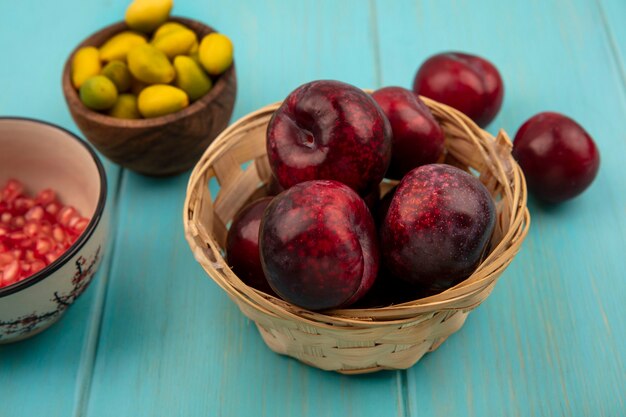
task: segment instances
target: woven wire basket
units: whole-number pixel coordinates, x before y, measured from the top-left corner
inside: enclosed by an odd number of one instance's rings
[[[511,155],[512,143],[502,129],[495,138],[475,125],[469,118],[452,108],[422,97],[444,130],[446,151],[445,162],[476,174],[493,196],[497,210],[497,221],[490,243],[490,251],[472,275],[454,287],[435,295],[404,303],[377,308],[345,309],[320,312],[308,311],[247,286],[231,271],[224,257],[227,228],[235,215],[246,203],[267,194],[267,187],[272,175],[266,153],[266,126],[280,103],[267,106],[242,118],[221,133],[206,151],[193,170],[189,181],[183,214],[186,237],[196,259],[208,274],[255,324],[267,345],[275,352],[290,356],[317,368],[348,374],[366,373],[387,369],[405,369],[411,367],[426,353],[434,350],[449,336],[461,328],[469,312],[482,303],[491,292],[498,278],[516,255],[528,231],[530,219],[526,203],[527,192],[523,174]],[[213,177],[221,186],[216,196],[211,195],[208,184]],[[390,184],[381,183],[383,194]]]

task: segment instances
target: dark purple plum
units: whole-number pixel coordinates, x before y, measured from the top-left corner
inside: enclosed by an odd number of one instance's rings
[[[348,185],[363,196],[381,181],[389,165],[391,154],[391,126],[380,108],[370,96],[354,86],[339,81],[312,81],[301,86],[290,94],[272,116],[267,129],[267,154],[274,174],[281,186],[286,189],[296,184],[310,180],[336,180]]]
[[[310,310],[321,310],[348,306],[362,297],[374,284],[379,264],[379,255],[376,231],[372,217],[365,203],[351,188],[337,181],[317,180],[297,184],[275,197],[266,210],[261,225],[260,245],[262,265],[270,285],[280,297],[289,302]]]
[[[426,60],[419,68],[414,78],[413,91],[418,94],[448,105],[464,113],[480,126],[485,127],[495,118],[502,104],[504,92],[503,81],[497,68],[489,61],[479,56],[457,52],[437,54]]]
[[[477,178],[455,167],[441,164],[432,164],[416,168],[404,177],[398,186],[381,229],[381,245],[384,262],[393,274],[417,286],[434,290],[441,290],[451,287],[468,277],[478,265],[486,249],[495,225],[495,206],[489,192]]]
[[[380,200],[380,189],[379,185],[376,185],[373,190],[369,191],[364,195],[363,199],[373,216],[376,211]]]
[[[275,295],[264,275],[261,263],[259,245],[260,224],[265,209],[273,198],[267,197],[255,201],[249,204],[240,211],[235,217],[228,232],[226,247],[227,261],[233,271],[243,282],[252,287],[269,294]]]
[[[558,203],[576,197],[589,187],[595,178],[600,166],[600,155],[593,139],[579,124],[570,118],[561,114],[552,112],[544,112],[533,116],[522,125],[515,136],[513,154],[523,170],[530,191],[537,197],[545,202]]]
[[[437,162],[444,151],[444,134],[442,128],[435,119],[429,109],[415,93],[402,87],[386,87],[375,91],[372,95],[387,117],[391,125],[393,137],[392,142],[392,154],[390,166],[385,176],[392,179],[400,180],[406,173],[419,166]]]
[[[389,207],[397,189],[397,185],[391,189],[381,198],[379,203],[377,209],[375,217],[375,221],[378,226],[382,225],[385,218],[389,209]]]
[[[384,307],[416,300],[432,295],[436,292],[417,286],[411,284],[395,276],[383,265],[381,265],[375,282],[373,286],[364,297],[352,306],[354,308],[371,308]]]
[[[273,196],[275,196],[285,190],[278,182],[274,176],[272,176],[267,186],[268,195]]]

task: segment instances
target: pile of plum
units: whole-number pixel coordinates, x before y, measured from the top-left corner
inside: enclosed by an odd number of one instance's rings
[[[446,53],[431,57],[417,70],[412,91],[401,87],[385,87],[370,94],[343,82],[323,80],[304,84],[289,94],[270,120],[267,131],[267,153],[274,176],[271,187],[277,195],[252,202],[237,214],[229,230],[226,249],[229,266],[246,284],[306,309],[321,310],[351,306],[372,307],[407,301],[439,292],[457,284],[471,275],[487,252],[496,219],[495,205],[490,193],[476,177],[458,168],[444,164],[445,134],[419,95],[425,96],[459,109],[481,126],[487,125],[496,115],[501,107],[504,91],[502,79],[494,65],[480,57],[458,53]],[[515,137],[514,153],[527,177],[529,188],[538,197],[549,202],[559,202],[577,196],[593,181],[599,166],[599,154],[591,137],[575,121],[556,113],[540,113],[526,122]],[[380,183],[389,180],[400,180],[381,200]]]

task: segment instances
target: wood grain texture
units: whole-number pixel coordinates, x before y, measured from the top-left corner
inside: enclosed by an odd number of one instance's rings
[[[621,78],[623,90],[626,90],[626,27],[623,22],[626,18],[626,2],[619,0],[597,0],[598,5],[606,34],[608,44],[611,49]]]
[[[157,176],[178,174],[192,167],[216,136],[227,126],[233,111],[237,87],[235,64],[231,65],[226,71],[214,80],[213,88],[201,98],[184,109],[174,113],[154,118],[131,120],[114,118],[87,108],[80,99],[78,93],[71,83],[71,63],[76,50],[86,46],[100,46],[116,34],[129,29],[123,21],[101,29],[80,43],[67,59],[64,68],[62,80],[63,92],[72,117],[86,138],[101,152],[112,161],[138,173]],[[211,27],[192,19],[174,18],[172,20],[185,25],[196,33],[198,39],[216,31]]]
[[[463,329],[408,372],[388,372],[352,378],[319,371],[271,353],[253,327],[194,261],[183,237],[181,211],[187,175],[157,181],[125,172],[122,176],[116,244],[94,284],[55,327],[31,340],[0,349],[0,416],[249,416],[563,416],[618,416],[626,413],[626,260],[626,178],[623,174],[626,107],[624,9],[623,0],[480,1],[319,1],[221,2],[200,0],[177,3],[173,12],[211,24],[233,38],[238,72],[239,95],[235,110],[235,118],[282,98],[301,83],[319,78],[334,78],[372,89],[384,84],[410,86],[416,67],[430,54],[456,48],[486,56],[500,67],[507,87],[502,112],[489,128],[492,133],[503,126],[511,135],[526,118],[542,110],[558,110],[575,118],[595,137],[602,155],[601,171],[593,186],[578,199],[553,209],[531,202],[533,226],[521,252],[499,282],[489,300],[472,314]],[[7,64],[0,66],[0,114],[42,118],[76,131],[63,100],[60,84],[62,66],[75,44],[97,29],[121,19],[127,0],[0,2],[0,49]],[[111,189],[118,181],[119,168],[107,163]]]
[[[445,50],[461,50],[483,55],[495,62],[504,77],[506,91],[502,111],[488,130],[494,132],[501,126],[513,135],[524,120],[541,110],[557,110],[577,119],[596,139],[602,155],[602,165],[596,182],[581,198],[557,207],[542,206],[532,199],[529,205],[533,222],[525,247],[499,282],[489,300],[470,317],[461,331],[407,372],[409,415],[489,416],[506,415],[576,416],[591,415],[611,416],[624,414],[626,391],[626,325],[623,302],[626,297],[625,226],[626,184],[621,167],[626,146],[622,121],[626,112],[620,80],[595,2],[496,2],[377,2],[383,83],[410,86],[416,69],[429,55]]]

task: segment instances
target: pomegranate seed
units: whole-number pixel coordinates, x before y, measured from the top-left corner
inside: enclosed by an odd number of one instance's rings
[[[66,238],[66,234],[64,230],[59,226],[55,226],[52,231],[52,235],[54,239],[58,242],[63,242]]]
[[[16,180],[12,179],[7,182],[7,183],[2,191],[2,199],[7,202],[12,202],[23,193],[23,185]]]
[[[32,208],[35,204],[35,202],[33,199],[26,197],[19,197],[14,200],[13,206],[15,211],[21,214],[27,211]]]
[[[25,249],[30,248],[33,244],[33,240],[29,238],[25,238],[18,243],[21,248]]]
[[[28,210],[24,216],[26,220],[35,220],[39,221],[43,219],[44,213],[44,209],[40,206],[34,206]]]
[[[0,191],[0,287],[10,285],[43,269],[62,255],[73,243],[81,232],[85,230],[91,220],[82,217],[73,206],[63,206],[57,199],[56,192],[50,189],[41,190],[34,199],[24,193],[24,187],[18,181],[10,180]]]
[[[56,216],[60,210],[61,209],[61,205],[60,204],[56,202],[51,202],[53,203],[47,204],[45,209],[46,213],[47,213],[52,216]]]
[[[19,264],[17,260],[15,260],[10,263],[4,267],[2,281],[3,285],[10,285],[18,281]]]
[[[20,231],[16,231],[18,232],[12,232],[7,236],[8,238],[16,243],[25,239],[26,239],[26,235],[22,232]]]
[[[76,233],[80,234],[85,230],[89,223],[89,219],[85,218],[80,218],[80,219],[75,225],[73,228]]]
[[[16,216],[11,219],[10,225],[14,228],[22,228],[26,222],[24,217],[22,216]]]
[[[41,231],[40,233],[44,235],[50,236],[52,232],[52,226],[47,222],[42,222],[41,227]]]
[[[77,215],[77,212],[75,208],[71,206],[64,206],[59,212],[57,218],[59,223],[65,226],[67,226],[72,218]]]
[[[45,262],[41,261],[43,260],[35,259],[31,264],[31,274],[33,274],[45,268],[46,266]]]
[[[73,216],[69,221],[67,225],[69,228],[73,229],[75,226],[80,220],[81,219],[80,216]]]
[[[36,242],[35,246],[35,250],[38,255],[42,256],[48,253],[52,249],[54,244],[53,243],[49,238],[39,238]]]
[[[45,258],[48,265],[54,262],[58,257],[59,256],[55,253],[49,253],[45,255]]]
[[[24,225],[23,232],[29,237],[35,237],[39,233],[41,229],[41,225],[38,222],[34,221],[28,221],[25,226]]]
[[[56,201],[56,193],[51,189],[45,189],[41,191],[40,191],[35,198],[36,203],[41,205],[45,205]]]
[[[0,267],[2,267],[8,264],[14,260],[14,258],[12,254],[10,253],[0,253]]]
[[[33,250],[31,249],[27,249],[25,252],[25,260],[31,262],[35,260],[35,254]]]

